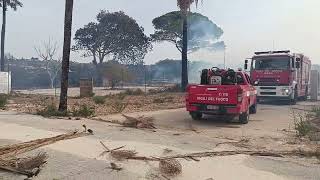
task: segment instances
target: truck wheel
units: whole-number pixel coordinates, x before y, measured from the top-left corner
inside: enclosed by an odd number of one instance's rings
[[[256,103],[250,107],[249,112],[251,114],[256,114],[257,112],[257,103]]]
[[[248,124],[249,118],[249,114],[250,113],[246,112],[239,115],[239,122],[242,124]]]
[[[201,120],[201,119],[203,115],[202,113],[197,112],[194,112],[190,113],[190,114],[193,120]]]

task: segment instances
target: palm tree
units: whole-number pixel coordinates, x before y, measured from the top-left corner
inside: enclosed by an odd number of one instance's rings
[[[182,57],[182,62],[181,87],[182,91],[185,91],[188,84],[188,42],[188,23],[187,16],[190,9],[190,6],[194,3],[196,3],[197,6],[199,0],[177,0],[177,4],[180,9],[183,16],[183,38]]]
[[[0,0],[0,7],[2,7],[3,14],[2,16],[3,20],[2,22],[1,39],[1,54],[0,65],[0,69],[3,73],[4,69],[5,61],[4,57],[5,52],[4,51],[5,47],[5,43],[6,25],[6,14],[8,7],[12,8],[15,12],[16,11],[18,7],[22,7],[23,4],[18,0]]]
[[[70,57],[71,41],[71,37],[73,12],[73,4],[74,0],[66,0],[65,7],[65,13],[64,32],[64,36],[63,53],[62,66],[61,85],[60,102],[59,107],[59,111],[62,112],[66,112],[67,110],[67,104],[68,84],[68,79],[69,67]]]

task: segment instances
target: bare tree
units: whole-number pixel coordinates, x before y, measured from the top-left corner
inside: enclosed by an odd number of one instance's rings
[[[53,42],[49,37],[49,39],[47,42],[43,42],[41,47],[35,47],[35,49],[40,59],[45,63],[45,67],[47,72],[50,79],[50,84],[51,88],[54,88],[56,80],[56,79],[61,68],[61,57],[57,57],[57,52],[59,48],[58,49],[58,44],[57,42]]]

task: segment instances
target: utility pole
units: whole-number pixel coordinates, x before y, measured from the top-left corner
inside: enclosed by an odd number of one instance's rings
[[[226,48],[224,48],[224,69],[226,69]]]

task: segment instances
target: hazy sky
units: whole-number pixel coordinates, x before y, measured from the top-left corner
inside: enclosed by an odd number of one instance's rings
[[[246,58],[252,56],[254,51],[259,50],[284,49],[290,49],[296,52],[302,52],[311,57],[314,63],[320,63],[320,51],[319,47],[320,39],[320,0],[205,0],[202,6],[192,9],[205,15],[222,27],[225,32],[223,38],[227,46],[227,62],[230,64],[237,64],[242,62]],[[65,0],[21,0],[25,6],[16,12],[8,11],[6,51],[17,57],[36,57],[34,47],[50,37],[62,42],[63,38],[63,27],[64,5]],[[145,33],[148,35],[153,32],[152,19],[170,11],[177,10],[176,4],[176,0],[74,0],[75,5],[73,29],[73,33],[78,29],[89,22],[94,20],[97,13],[103,9],[111,11],[117,11],[121,10],[138,21],[139,24],[145,28]],[[173,58],[177,59],[181,57],[174,46],[168,43],[155,44],[153,51],[147,55],[145,61],[149,64],[162,59],[169,58]],[[223,53],[201,51],[190,56],[190,59],[198,60],[200,59],[220,63],[222,63]],[[86,60],[73,53],[72,60],[82,62]]]

